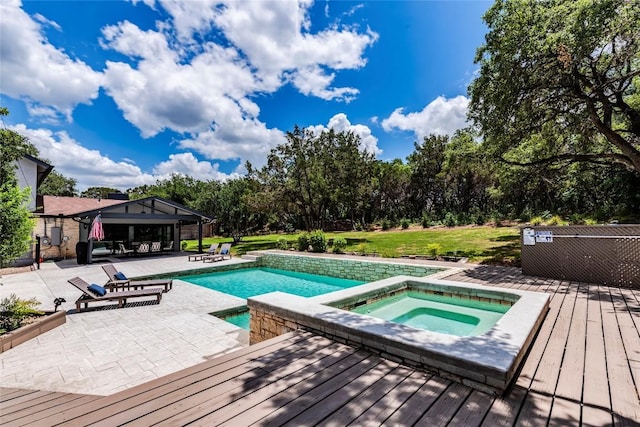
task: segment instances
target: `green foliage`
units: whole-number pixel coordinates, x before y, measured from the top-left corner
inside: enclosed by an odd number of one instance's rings
[[[391,223],[389,220],[385,219],[384,219],[381,224],[381,229],[384,231],[386,231],[390,229],[391,227]]]
[[[541,225],[544,221],[542,217],[541,216],[537,216],[532,218],[531,218],[529,222],[534,226],[536,226]]]
[[[431,221],[430,217],[426,214],[423,214],[421,221],[421,224],[423,228],[429,228],[431,225]]]
[[[401,225],[402,229],[408,229],[410,225],[410,221],[407,219],[402,219],[401,221]]]
[[[283,237],[280,238],[279,237],[276,243],[276,248],[282,250],[288,250],[289,248],[289,243],[287,239]]]
[[[121,193],[118,189],[107,187],[90,187],[81,193],[81,197],[101,199],[107,199],[110,193]]]
[[[638,27],[640,8],[637,1],[616,0],[596,1],[557,0],[549,2],[536,1],[502,0],[496,2],[483,17],[490,31],[485,37],[486,43],[477,51],[476,62],[480,64],[479,76],[471,84],[470,117],[482,130],[486,152],[515,164],[546,165],[552,164],[565,165],[570,162],[616,163],[640,173],[640,111],[638,75],[640,71],[640,33]]]
[[[554,215],[547,221],[547,225],[551,226],[566,225],[566,223],[563,219],[563,218],[557,215]]]
[[[300,251],[306,251],[309,249],[310,241],[310,236],[308,232],[307,232],[300,234],[297,238],[297,250]]]
[[[315,230],[309,234],[309,243],[312,249],[312,252],[318,253],[322,253],[326,252],[327,248],[327,240],[325,234],[322,230]]]
[[[455,215],[451,212],[447,212],[444,218],[443,223],[445,226],[450,227],[455,227],[457,224],[457,220]]]
[[[437,257],[441,252],[442,254],[442,245],[435,243],[430,243],[426,245],[426,247],[427,253],[432,257]]]
[[[67,196],[71,197],[75,196],[77,192],[76,188],[77,182],[75,179],[66,177],[54,170],[52,170],[38,189],[38,193],[42,195]]]
[[[345,238],[341,237],[336,237],[333,241],[333,253],[339,254],[343,254],[347,246],[347,241]]]
[[[18,298],[15,294],[11,294],[8,298],[3,298],[0,302],[0,335],[19,328],[27,318],[43,314],[43,312],[35,309],[40,303],[35,298],[27,300]]]

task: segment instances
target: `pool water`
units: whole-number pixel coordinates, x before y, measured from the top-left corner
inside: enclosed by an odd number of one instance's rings
[[[225,272],[179,277],[179,279],[201,286],[245,299],[249,297],[272,292],[279,291],[305,297],[311,297],[348,288],[359,285],[366,282],[291,271],[266,268],[251,268]]]
[[[440,333],[461,336],[481,335],[491,329],[495,324],[510,307],[504,305],[477,301],[461,298],[440,296],[409,291],[371,303],[359,306],[351,310],[351,311],[418,328]]]
[[[305,297],[310,297],[345,289],[365,283],[366,282],[313,274],[266,268],[251,268],[210,274],[179,277],[179,279],[201,286],[245,299],[249,297],[272,292],[279,291]],[[250,327],[250,316],[248,311],[243,313],[221,318],[247,331]]]

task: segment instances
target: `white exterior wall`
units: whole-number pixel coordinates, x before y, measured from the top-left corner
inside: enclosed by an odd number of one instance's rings
[[[18,185],[21,189],[28,187],[30,188],[30,194],[28,206],[30,211],[34,211],[36,208],[37,175],[37,164],[25,158],[21,158],[16,163],[16,173]]]

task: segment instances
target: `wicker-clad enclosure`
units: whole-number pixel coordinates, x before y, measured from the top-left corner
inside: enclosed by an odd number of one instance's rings
[[[523,274],[551,278],[619,286],[627,288],[640,289],[640,225],[601,225],[599,226],[539,226],[525,227],[521,228],[522,268]]]

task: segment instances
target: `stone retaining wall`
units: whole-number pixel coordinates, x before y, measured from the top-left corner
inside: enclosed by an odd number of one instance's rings
[[[443,268],[389,262],[361,261],[350,259],[342,259],[300,255],[295,255],[268,253],[262,253],[258,263],[262,267],[283,269],[293,271],[322,275],[369,282],[401,275],[421,277],[433,274],[443,270]]]

